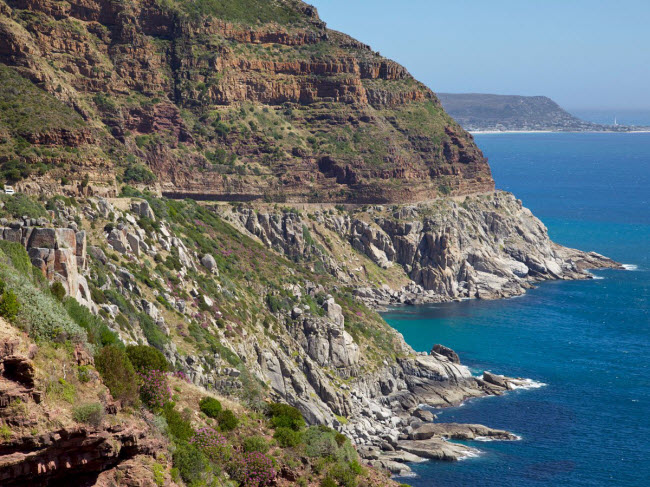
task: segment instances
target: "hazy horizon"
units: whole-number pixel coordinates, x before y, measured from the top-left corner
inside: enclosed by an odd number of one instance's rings
[[[650,30],[646,26],[650,15],[650,3],[634,0],[624,2],[576,0],[570,2],[550,0],[541,4],[507,0],[484,2],[477,0],[460,0],[453,2],[414,0],[400,4],[386,0],[376,0],[369,9],[369,3],[338,0],[310,0],[329,27],[349,34],[390,58],[404,65],[413,75],[436,92],[540,96],[550,97],[567,110],[650,111],[650,94],[646,86],[650,80],[650,49],[640,46],[650,46]]]

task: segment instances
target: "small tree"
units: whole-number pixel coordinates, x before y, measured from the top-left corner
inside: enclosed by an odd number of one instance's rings
[[[128,356],[135,369],[139,372],[145,373],[151,370],[156,370],[164,372],[169,371],[169,365],[164,355],[157,349],[153,347],[144,345],[138,345],[134,346],[128,346],[126,350]]]
[[[126,353],[121,349],[113,345],[108,345],[101,349],[95,358],[95,366],[101,375],[104,382],[114,397],[120,400],[125,404],[134,404],[137,399],[138,394],[136,373]]]

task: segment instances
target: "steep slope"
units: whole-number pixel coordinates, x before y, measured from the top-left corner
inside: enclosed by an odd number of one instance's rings
[[[346,35],[327,29],[314,8],[296,0],[269,1],[79,0],[64,3],[48,0],[1,0],[0,5],[0,77],[20,86],[4,106],[5,114],[18,104],[24,107],[18,120],[0,123],[2,172],[7,179],[16,180],[32,175],[24,190],[66,191],[114,194],[113,178],[158,186],[165,194],[220,199],[263,199],[278,201],[325,201],[358,202],[419,201],[449,194],[464,194],[494,189],[489,166],[469,135],[445,113],[435,95],[402,67]],[[36,123],[34,115],[43,106],[51,107],[41,116],[53,118],[46,123]],[[80,116],[56,116],[71,108]]]

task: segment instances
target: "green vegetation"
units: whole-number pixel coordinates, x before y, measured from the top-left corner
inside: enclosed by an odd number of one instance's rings
[[[99,351],[95,357],[95,365],[100,374],[105,384],[109,389],[114,398],[121,400],[124,405],[134,405],[138,398],[137,379],[133,366],[124,350],[114,345],[107,345]]]
[[[267,414],[269,416],[271,425],[275,428],[284,427],[295,431],[299,431],[305,426],[305,422],[300,411],[293,407],[286,404],[278,403],[272,403],[268,405]]]
[[[0,194],[0,201],[1,205],[0,212],[0,216],[12,218],[20,218],[23,216],[27,216],[31,218],[36,218],[45,217],[47,213],[46,209],[41,203],[25,194],[18,193],[11,196],[9,195]]]
[[[254,24],[274,22],[281,24],[293,24],[302,19],[299,12],[286,3],[273,0],[195,0],[190,2],[178,0],[158,0],[159,4],[168,9],[177,9],[189,15],[193,18],[215,17],[223,20],[248,24]]]
[[[239,424],[239,420],[236,416],[230,409],[225,409],[218,413],[217,420],[218,424],[221,431],[230,431],[235,429]]]
[[[19,135],[38,134],[60,129],[71,130],[79,129],[85,126],[83,119],[77,112],[63,103],[22,76],[13,68],[0,64],[0,128],[4,126],[12,134]]]
[[[128,183],[145,184],[149,184],[155,182],[155,176],[145,165],[141,164],[130,164],[126,169],[124,173],[123,180]]]
[[[135,346],[129,346],[126,348],[126,352],[130,360],[136,371],[143,373],[153,370],[163,371],[168,371],[170,368],[165,356],[158,350],[150,346],[140,345]]]
[[[199,404],[200,410],[210,418],[217,418],[222,410],[222,406],[219,401],[211,397],[205,397],[200,400]]]
[[[104,407],[99,403],[91,403],[89,404],[83,404],[74,408],[73,411],[73,419],[78,422],[88,424],[96,428],[100,426],[102,422],[104,414]]]

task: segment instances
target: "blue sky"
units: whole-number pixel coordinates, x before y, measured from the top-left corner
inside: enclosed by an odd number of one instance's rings
[[[351,0],[306,0],[318,8],[321,17],[331,28],[345,32],[370,45],[382,54],[405,65],[413,75],[438,92],[470,92],[550,96],[567,109],[650,109],[650,0]]]

